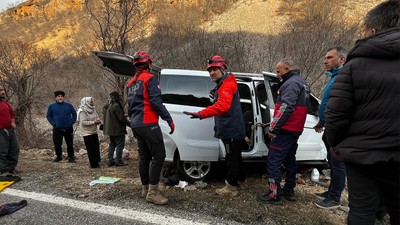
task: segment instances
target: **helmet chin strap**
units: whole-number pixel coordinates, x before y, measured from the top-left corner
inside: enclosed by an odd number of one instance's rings
[[[220,70],[222,74],[222,77],[217,80],[216,79],[217,86],[218,84],[219,86],[222,81],[223,80],[226,78],[228,73],[225,71],[227,70],[225,70],[220,67]]]

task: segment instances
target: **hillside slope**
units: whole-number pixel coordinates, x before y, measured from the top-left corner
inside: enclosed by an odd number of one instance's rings
[[[91,28],[93,25],[89,15],[85,10],[84,5],[84,0],[30,0],[0,14],[0,31],[4,39],[13,39],[17,38],[35,43],[40,47],[49,48],[53,54],[57,57],[70,54],[75,55],[82,49],[95,49],[93,41],[94,35]],[[270,35],[277,34],[285,30],[285,25],[289,17],[300,16],[298,10],[306,0],[301,1],[287,0],[239,0],[234,4],[226,8],[224,12],[213,17],[205,19],[203,26],[208,32],[223,31],[243,31]],[[343,22],[356,22],[360,20],[370,8],[371,8],[383,0],[346,0],[341,2],[338,7],[338,11],[343,14]],[[173,4],[184,4],[179,1],[169,1]]]
[[[222,14],[217,16],[207,23],[207,30],[211,32],[223,29],[226,31],[245,31],[255,33],[260,33],[270,35],[276,34],[284,30],[289,17],[297,17],[301,12],[296,8],[301,8],[303,2],[308,0],[299,1],[281,0],[240,0],[231,8]],[[346,0],[341,2],[337,10],[343,17],[343,23],[352,23],[361,21],[368,10],[383,1],[381,0]]]

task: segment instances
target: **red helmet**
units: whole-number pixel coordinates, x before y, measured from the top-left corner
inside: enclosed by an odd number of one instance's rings
[[[149,63],[151,64],[152,63],[152,59],[150,57],[148,53],[142,50],[138,50],[140,51],[135,52],[133,56],[133,65],[137,64],[138,63],[142,63],[150,61]]]
[[[222,57],[218,55],[215,55],[213,56],[209,59],[207,61],[207,70],[212,67],[218,67],[225,70],[226,68],[227,70],[227,62]]]

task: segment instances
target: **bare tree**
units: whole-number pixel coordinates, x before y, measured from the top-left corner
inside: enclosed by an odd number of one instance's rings
[[[342,2],[339,0],[311,0],[309,1],[304,1],[294,7],[291,5],[286,10],[293,10],[297,12],[298,16],[291,19],[287,25],[289,31],[285,34],[288,38],[284,47],[290,57],[294,58],[307,81],[317,95],[321,92],[323,87],[326,82],[324,75],[324,70],[322,60],[323,56],[328,48],[340,45],[346,48],[352,45],[357,36],[358,24],[346,25],[343,21],[343,15],[337,10]]]
[[[19,129],[25,129],[25,119],[30,116],[32,107],[43,99],[44,96],[40,94],[42,80],[41,76],[48,65],[53,61],[50,52],[45,49],[38,49],[33,45],[25,42],[13,40],[2,40],[0,43],[0,77],[3,84],[7,89],[8,98],[12,100],[15,108],[16,116],[16,124]]]
[[[152,5],[153,1],[137,0],[121,0],[117,1],[113,0],[85,0],[86,9],[89,13],[97,26],[93,30],[95,34],[95,40],[98,41],[98,49],[105,51],[111,51],[126,54],[131,47],[130,44],[136,40],[142,38],[147,30],[147,25],[143,22],[148,19],[150,14],[153,10]],[[117,76],[111,77],[113,78],[103,79],[113,84],[115,90],[122,92],[124,86],[125,80]],[[106,76],[113,76],[109,73],[105,73]]]

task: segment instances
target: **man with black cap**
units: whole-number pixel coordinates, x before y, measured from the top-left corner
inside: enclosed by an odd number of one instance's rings
[[[74,108],[71,104],[64,101],[65,92],[61,91],[54,91],[55,98],[55,102],[48,106],[47,115],[47,119],[53,128],[53,140],[55,148],[56,157],[53,162],[58,162],[62,160],[62,143],[64,137],[67,147],[67,151],[70,164],[75,162],[74,154],[73,141],[73,125],[77,118],[76,110]]]

